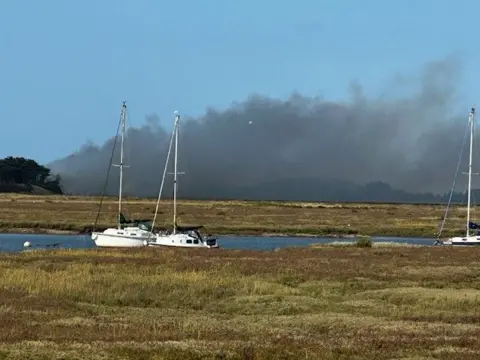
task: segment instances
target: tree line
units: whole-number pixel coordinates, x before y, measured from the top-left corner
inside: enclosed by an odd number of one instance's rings
[[[52,174],[50,169],[44,166],[39,164],[34,160],[21,157],[14,157],[10,156],[0,160],[0,192],[39,192],[36,190],[46,190],[53,193],[62,194],[61,179],[60,175],[56,174],[57,175]]]
[[[294,181],[280,180],[248,187],[235,188],[222,186],[221,181],[208,189],[189,186],[182,193],[183,197],[194,199],[221,199],[226,200],[235,199],[256,200],[325,201],[385,202],[428,203],[444,203],[448,201],[450,194],[410,193],[398,189],[394,189],[382,182],[374,182],[364,185],[358,185],[348,181],[331,181],[316,179],[295,179]],[[0,160],[0,192],[54,193],[64,194],[61,175],[52,174],[51,170],[31,159],[10,156]],[[466,203],[466,192],[453,192],[452,197],[452,203]],[[472,198],[475,204],[480,200],[480,190],[475,188],[472,192]],[[65,185],[69,193],[84,195],[80,192],[68,190],[68,177]],[[129,195],[142,196],[148,196],[153,194],[140,194],[133,192]],[[215,188],[214,194],[210,189]]]

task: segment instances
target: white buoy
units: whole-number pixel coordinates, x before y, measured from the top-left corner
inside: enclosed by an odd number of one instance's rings
[[[29,241],[25,241],[27,242],[24,242],[23,246],[26,248],[31,247],[31,243]]]
[[[249,124],[252,124],[253,121],[249,121]]]

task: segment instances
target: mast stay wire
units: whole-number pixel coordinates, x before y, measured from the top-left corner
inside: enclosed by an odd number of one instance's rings
[[[101,197],[98,209],[93,228],[93,232],[94,230],[95,232],[98,221],[102,204],[105,196],[105,192],[108,184],[108,180],[113,161],[116,146],[119,132],[122,120],[122,119],[121,115],[119,120],[112,150],[109,162],[109,164],[104,184],[101,195]]]
[[[461,150],[459,156],[455,173],[453,181],[453,184],[450,193],[448,202],[441,225],[439,231],[437,238],[438,239],[439,239],[443,231],[445,223],[451,203],[453,194],[453,191],[455,187],[458,176],[459,171],[462,158],[466,141],[468,133],[469,133],[469,127],[468,125],[462,142]]]
[[[175,123],[170,140],[169,146],[166,159],[160,187],[158,195],[155,213],[152,223],[151,232],[152,234],[154,228],[156,219],[163,190],[166,175],[168,166],[170,159],[171,151],[173,143],[173,139],[174,139],[178,124],[176,123]]]

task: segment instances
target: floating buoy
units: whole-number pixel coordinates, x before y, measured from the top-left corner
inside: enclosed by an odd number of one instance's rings
[[[31,243],[29,241],[25,241],[27,242],[24,242],[23,246],[26,248],[31,247]]]

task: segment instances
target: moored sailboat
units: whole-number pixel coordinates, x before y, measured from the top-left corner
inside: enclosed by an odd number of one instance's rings
[[[119,179],[118,206],[117,227],[108,228],[102,232],[93,231],[91,237],[97,247],[141,247],[145,246],[144,241],[149,239],[151,235],[148,220],[128,220],[122,213],[123,177],[124,163],[124,143],[127,107],[125,102],[123,102],[121,116],[121,126],[122,130],[121,137],[120,162],[118,165],[112,165],[119,167],[120,171]],[[95,223],[98,221],[98,213]]]
[[[166,171],[169,161],[173,140],[175,140],[174,159],[174,163],[173,198],[173,227],[172,232],[168,231],[159,232],[154,235],[153,239],[145,241],[145,244],[149,246],[160,246],[198,248],[218,248],[217,238],[201,236],[200,229],[204,226],[181,226],[177,225],[177,186],[178,182],[177,178],[178,172],[178,150],[179,128],[180,117],[175,111],[175,121],[169,148],[165,165],[164,172],[158,198],[154,219],[152,223],[152,231],[158,211],[158,207],[166,174]]]
[[[475,132],[475,124],[476,116],[475,107],[472,107],[469,116],[469,152],[468,177],[467,200],[466,232],[464,236],[456,236],[444,239],[440,238],[442,233],[453,193],[453,187],[447,207],[435,245],[471,246],[480,245],[480,230],[476,234],[472,231],[480,229],[480,224],[479,224],[471,220],[471,197],[472,179],[473,147]],[[460,165],[461,155],[460,156],[458,165]],[[458,173],[458,166],[457,171]]]

